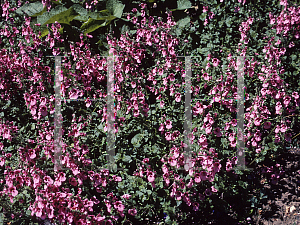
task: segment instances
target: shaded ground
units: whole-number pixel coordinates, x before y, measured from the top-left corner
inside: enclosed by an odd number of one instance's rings
[[[300,148],[295,148],[290,150],[279,158],[279,164],[284,165],[285,171],[284,178],[279,181],[277,185],[269,184],[265,184],[265,190],[268,197],[266,204],[264,204],[262,209],[258,211],[259,216],[253,219],[255,223],[254,224],[270,225],[272,224],[277,225],[281,224],[292,225],[300,225],[300,162],[299,164],[300,156]]]

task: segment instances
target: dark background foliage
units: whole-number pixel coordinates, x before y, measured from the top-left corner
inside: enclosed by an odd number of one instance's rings
[[[156,162],[153,169],[159,171],[161,167],[159,155],[166,154],[169,146],[166,141],[161,143],[157,142],[159,134],[155,133],[159,126],[158,120],[160,116],[156,111],[155,96],[150,95],[148,100],[152,108],[148,119],[131,117],[118,134],[123,139],[117,139],[117,163],[126,170],[119,172],[123,179],[118,188],[120,195],[128,191],[134,196],[131,204],[145,211],[136,218],[130,218],[133,224],[163,220],[165,212],[169,214],[164,223],[172,224],[172,220],[182,224],[197,222],[204,225],[209,221],[213,221],[217,224],[224,224],[245,223],[245,219],[250,216],[255,216],[257,211],[266,197],[260,180],[258,171],[245,171],[237,175],[222,170],[217,176],[216,180],[219,184],[219,196],[215,196],[203,203],[202,208],[199,212],[193,212],[186,206],[173,200],[164,198],[169,194],[169,190],[161,188],[157,194],[146,181],[141,179],[136,180],[128,174],[136,169],[137,165],[143,158],[147,157]],[[226,58],[230,51],[233,55],[239,41],[240,37],[239,25],[250,16],[257,19],[251,27],[247,55],[254,57],[259,61],[263,60],[261,53],[265,42],[264,37],[275,35],[269,23],[269,11],[278,16],[283,7],[279,5],[279,1],[247,1],[244,6],[236,1],[188,1],[152,1],[144,1],[147,5],[147,15],[161,17],[166,21],[165,10],[171,10],[177,25],[175,35],[181,40],[190,40],[176,54],[181,55],[194,55],[201,56],[195,60],[200,64],[204,65],[206,56],[210,53],[219,59]],[[126,18],[133,8],[138,8],[139,2],[135,1],[101,1],[89,10],[84,9],[86,1],[74,0],[67,1],[51,1],[52,10],[56,7],[62,6],[66,8],[61,12],[68,13],[69,17],[62,17],[58,15],[53,15],[55,21],[62,22],[64,42],[59,47],[66,52],[70,51],[69,44],[80,41],[79,36],[81,32],[90,34],[94,37],[86,40],[91,46],[93,54],[107,55],[109,47],[106,38],[109,33],[118,39],[123,31],[136,32],[136,26]],[[4,142],[5,150],[10,151],[24,144],[26,139],[33,138],[37,135],[36,127],[36,121],[30,120],[30,114],[25,105],[22,91],[18,91],[12,86],[14,93],[14,99],[10,101],[2,99],[0,117],[14,121],[18,127],[22,127],[20,134],[12,143]],[[106,147],[105,140],[106,136],[99,118],[92,112],[94,108],[80,111],[85,103],[74,102],[63,105],[62,110],[64,114],[67,127],[71,125],[71,114],[76,112],[76,116],[85,116],[88,111],[93,117],[93,123],[97,124],[87,132],[87,137],[81,140],[93,147],[89,156],[92,160],[95,167],[102,166],[105,159],[104,154]],[[290,83],[289,93],[299,90],[300,83],[299,74],[299,40],[295,39],[291,34],[286,37],[279,36],[286,41],[281,45],[287,49],[287,54],[281,59],[286,72],[282,76],[285,82]],[[54,19],[44,16],[47,10],[27,4],[16,14],[15,19],[17,23],[22,24],[24,15],[32,16],[31,24]],[[249,159],[254,161],[251,168],[258,168],[261,164],[270,166],[276,164],[276,152],[281,153],[287,149],[283,142],[282,146],[273,146],[273,151],[268,152],[259,158],[249,155]],[[254,78],[247,77],[246,85],[251,98],[257,94],[257,86]],[[203,6],[208,6],[208,12],[213,11],[215,16],[205,27],[203,23],[208,14],[202,12]],[[140,144],[149,150],[144,151],[136,146],[134,140],[141,134],[145,134],[146,137]],[[97,193],[87,183],[82,195],[89,198]],[[35,32],[41,31],[43,41],[49,30],[46,25],[42,24]],[[293,138],[299,129],[299,118],[295,117],[293,121]],[[20,219],[25,224],[36,219],[28,218],[15,219],[15,224],[20,224]],[[292,146],[299,147],[299,136],[293,139]],[[171,216],[176,206],[176,212],[181,212],[184,217]],[[1,48],[10,48],[9,43],[4,40],[1,44]],[[44,59],[52,69],[54,65],[53,59]],[[3,205],[9,212],[9,201],[3,199]],[[45,55],[52,55],[51,49],[42,49]],[[287,48],[291,41],[295,41],[295,47]],[[7,22],[2,19],[0,24],[2,29]],[[225,153],[220,153],[221,158],[230,155]],[[144,67],[152,66],[144,60]],[[34,197],[31,192],[27,200]],[[166,113],[175,118],[171,111]],[[74,16],[80,13],[80,20]],[[235,7],[240,7],[240,11],[236,12]],[[37,4],[41,1],[28,1]],[[13,0],[10,5],[16,6]],[[251,106],[249,101],[245,107]],[[25,206],[17,206],[18,210]],[[113,190],[114,186],[107,189]]]

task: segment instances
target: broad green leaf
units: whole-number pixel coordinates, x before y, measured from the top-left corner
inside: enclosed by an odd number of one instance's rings
[[[97,29],[106,25],[106,21],[103,22],[103,21],[96,20],[89,18],[89,20],[82,25],[81,28],[83,31],[84,29],[84,33],[89,33],[95,31]]]
[[[177,23],[179,28],[182,28],[189,24],[190,24],[190,17],[188,16],[184,18],[179,20]]]
[[[206,13],[202,13],[199,17],[200,20],[204,21],[206,18]]]
[[[110,18],[108,17],[112,17],[107,10],[103,10],[99,12],[92,12],[88,13],[88,17],[93,19],[96,20],[104,20]],[[114,16],[113,20],[115,18]]]
[[[177,0],[177,9],[179,10],[183,10],[191,8],[192,6],[191,2],[188,0]]]
[[[55,23],[56,20],[58,23],[62,23],[70,25],[70,21],[72,21],[75,17],[79,15],[72,7],[68,9],[62,6],[58,6],[49,12],[47,12],[37,18],[37,22],[41,24],[42,25],[54,23]]]
[[[26,14],[31,17],[35,17],[42,13],[46,11],[46,6],[45,8],[41,2],[35,2],[33,3],[29,3],[24,5],[16,10],[16,14],[17,13],[21,15],[25,13]]]
[[[47,27],[46,29],[44,29],[41,33],[41,37],[40,35],[41,38],[44,37],[49,34],[49,31]]]
[[[71,7],[80,15],[74,18],[76,20],[83,21],[87,21],[89,18],[88,12],[85,8],[78,4],[75,4]]]
[[[141,134],[137,134],[131,139],[131,143],[132,143],[134,147],[140,147],[141,145],[141,141],[143,137],[143,135]]]
[[[51,18],[56,15],[67,10],[68,9],[62,6],[58,6],[56,7],[50,11],[45,13],[44,14],[37,17],[37,23],[40,23],[42,25],[47,24],[46,22]]]
[[[117,17],[117,18],[121,18],[123,13],[124,7],[125,9],[125,5],[121,3],[119,3],[114,7],[113,14],[113,15]]]
[[[109,11],[111,15],[113,15],[118,18],[121,18],[122,16],[123,11],[125,7],[125,5],[120,2],[116,0],[108,0],[106,4],[106,7],[108,11]]]

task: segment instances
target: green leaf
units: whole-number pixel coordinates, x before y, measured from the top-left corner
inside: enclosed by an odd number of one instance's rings
[[[225,22],[228,27],[230,27],[232,23],[232,18],[231,17],[227,17]]]
[[[272,149],[274,148],[274,143],[270,142],[272,143],[268,143],[268,144],[271,150]]]
[[[131,139],[131,143],[132,143],[134,147],[140,147],[141,145],[141,143],[140,143],[143,137],[143,135],[141,134],[137,134]]]
[[[46,6],[45,8],[41,2],[35,2],[33,3],[29,3],[24,5],[16,10],[16,14],[17,13],[21,15],[25,13],[26,14],[31,17],[35,17],[39,15],[40,14],[44,14],[42,13],[46,12]]]
[[[177,23],[179,28],[184,28],[185,26],[190,24],[190,17],[188,16],[184,18],[179,20]]]
[[[179,10],[183,10],[191,8],[192,6],[191,2],[188,0],[177,0],[177,9]]]
[[[47,27],[46,29],[45,29],[41,32],[41,36],[40,37],[42,38],[49,34],[49,31]]]
[[[123,161],[126,162],[130,163],[131,161],[132,163],[132,160],[130,156],[126,155],[123,156]]]
[[[31,215],[31,211],[29,210],[27,210],[26,213],[26,215],[30,216]]]
[[[106,21],[103,22],[103,21],[96,20],[89,18],[89,20],[82,25],[81,28],[83,31],[84,29],[84,33],[89,33],[95,31],[97,29],[106,25]]]
[[[125,5],[120,2],[119,2],[116,0],[108,0],[106,4],[106,7],[108,11],[109,11],[111,15],[113,15],[118,18],[121,18],[122,16],[123,11],[125,7]]]
[[[87,21],[89,18],[88,12],[85,8],[78,4],[75,4],[71,7],[80,15],[76,17],[75,16],[74,20],[85,21]]]
[[[70,25],[70,21],[72,21],[75,17],[79,15],[72,7],[68,9],[60,5],[56,7],[49,12],[47,12],[37,18],[37,22],[41,24],[42,25],[54,23],[55,23],[56,20],[59,23],[67,24]]]
[[[121,3],[118,3],[115,7],[113,13],[113,15],[117,17],[117,18],[121,18],[123,13],[123,11],[125,7],[125,5]]]
[[[199,17],[200,20],[204,21],[206,17],[206,13],[202,13]]]
[[[109,10],[103,10],[99,12],[92,12],[88,13],[88,16],[93,19],[96,20],[112,20],[116,18],[114,15],[109,15],[111,14],[107,11]]]
[[[3,224],[4,224],[4,214],[2,213],[0,213],[0,223]]]

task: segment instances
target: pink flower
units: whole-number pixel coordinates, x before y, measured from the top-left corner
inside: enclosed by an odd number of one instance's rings
[[[155,174],[151,171],[150,170],[147,174],[148,177],[147,178],[149,182],[153,182],[155,179]]]
[[[40,105],[46,105],[47,102],[45,97],[41,97],[40,100]]]
[[[198,141],[198,145],[202,145],[204,147],[208,146],[207,145],[207,140],[205,136],[204,135],[203,133],[200,137],[200,139]]]
[[[179,200],[177,201],[181,200],[182,194],[181,192],[177,190],[175,193],[175,196],[176,200]]]
[[[78,97],[78,93],[77,89],[73,88],[69,93],[69,98],[72,99],[77,99]]]
[[[198,211],[199,209],[199,203],[195,202],[191,205],[193,205],[193,209],[194,211]]]
[[[74,177],[70,177],[72,178],[69,178],[69,183],[74,186],[77,186],[77,182],[75,178]]]
[[[144,158],[143,161],[145,163],[149,163],[149,158]]]
[[[264,125],[264,129],[270,129],[271,127],[271,122],[265,122]]]
[[[119,182],[123,181],[121,180],[123,179],[119,176],[112,175],[114,181]]]
[[[33,149],[29,149],[29,155],[31,159],[34,159],[36,157],[35,150]]]
[[[160,132],[164,131],[164,125],[165,124],[161,123],[159,129],[159,131],[162,131]]]
[[[44,178],[44,182],[49,185],[52,185],[53,183],[53,181],[50,176],[45,176]]]
[[[173,141],[179,137],[180,133],[179,131],[174,131],[171,136],[171,140]]]
[[[210,12],[208,16],[209,16],[209,19],[213,19],[215,15],[213,12]]]
[[[64,182],[66,180],[65,173],[61,172],[58,174],[58,180],[62,182]]]
[[[212,129],[212,127],[210,123],[209,123],[205,125],[205,130],[206,134],[210,134]]]
[[[18,191],[17,191],[15,186],[11,186],[13,187],[9,187],[9,191],[12,195],[14,198],[18,193]]]
[[[163,108],[165,104],[163,100],[160,102],[160,107]]]
[[[201,181],[200,173],[195,173],[194,177],[195,176],[194,178],[196,183],[200,183]]]
[[[181,100],[181,94],[180,93],[176,93],[175,96],[175,100],[176,102],[180,102]]]
[[[208,10],[208,6],[203,6],[203,13],[207,12]]]
[[[235,7],[235,11],[233,12],[237,13],[240,9],[240,7]]]
[[[229,140],[229,141],[233,142],[235,139],[235,134],[234,133],[230,133],[228,138]]]
[[[10,139],[11,135],[10,134],[10,130],[9,129],[5,127],[3,131],[3,138],[8,139]]]
[[[38,110],[42,113],[40,114],[45,117],[47,114],[47,107],[44,105],[40,105],[40,109]]]
[[[295,46],[295,45],[293,41],[291,43],[290,41],[289,48],[291,48]]]
[[[177,164],[177,160],[172,157],[171,156],[168,160],[168,163],[172,166],[176,166]]]
[[[135,216],[137,214],[137,210],[134,208],[135,209],[130,209],[128,210],[128,214],[133,215],[131,216]]]
[[[208,73],[205,73],[201,76],[205,79],[203,80],[209,81],[210,79],[210,75],[209,77]]]
[[[125,208],[121,201],[116,201],[114,204],[114,208],[118,210],[119,212],[123,212]]]
[[[172,127],[172,121],[168,120],[166,120],[165,123],[167,129],[171,129]]]
[[[277,102],[275,107],[276,111],[276,114],[281,114],[280,109],[281,111],[282,106],[280,102]]]
[[[213,165],[213,172],[215,173],[219,172],[222,166],[219,162],[215,162]]]
[[[5,162],[5,159],[2,157],[0,157],[0,165],[1,167],[4,166]]]
[[[278,134],[280,130],[280,129],[279,125],[276,125],[275,133]]]
[[[219,65],[220,61],[219,59],[215,58],[212,59],[213,65],[215,67],[217,67]]]
[[[36,115],[37,106],[35,105],[31,105],[30,107],[31,113],[33,116]]]
[[[293,92],[292,94],[292,98],[293,96],[296,100],[300,97],[299,96],[297,92]]]
[[[254,123],[256,126],[260,126],[261,124],[261,118],[255,118]]]
[[[221,131],[220,133],[220,129],[218,126],[216,129],[215,127],[214,133],[215,133],[217,137],[221,137],[222,135]]]
[[[291,97],[290,96],[285,96],[283,102],[286,108],[289,104],[291,99]]]
[[[132,88],[135,88],[136,86],[136,84],[133,80],[131,83]]]
[[[286,124],[281,124],[281,130],[279,130],[283,133],[287,131],[287,127]]]
[[[212,193],[213,192],[218,192],[218,190],[213,186],[211,186]]]
[[[126,194],[122,195],[121,197],[128,200],[131,196],[132,195]]]
[[[167,141],[170,141],[172,139],[171,134],[170,132],[166,132],[165,137]]]
[[[36,97],[33,95],[31,95],[29,99],[30,103],[31,106],[32,104],[32,106],[36,104]]]
[[[88,109],[91,105],[92,101],[90,99],[86,99],[85,103],[86,101],[86,106]]]

